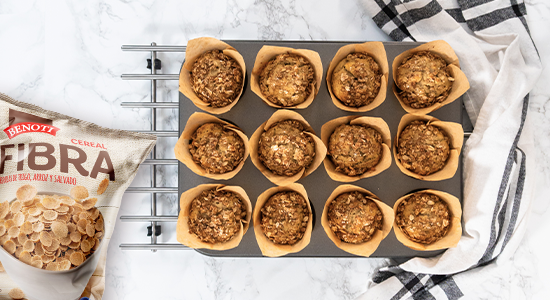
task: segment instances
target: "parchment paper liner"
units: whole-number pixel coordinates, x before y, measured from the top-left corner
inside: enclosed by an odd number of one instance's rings
[[[415,242],[409,239],[401,230],[398,226],[396,221],[394,221],[393,226],[396,237],[401,243],[410,248],[415,250],[424,251],[438,250],[455,247],[458,243],[462,234],[461,219],[462,211],[460,202],[455,196],[441,191],[428,189],[416,192],[417,193],[428,193],[436,195],[446,202],[452,215],[451,220],[451,226],[447,234],[441,239],[432,244],[428,245]],[[396,215],[398,205],[404,200],[415,193],[411,193],[398,199],[394,205],[393,210]]]
[[[306,49],[296,49],[287,47],[269,46],[263,46],[257,54],[255,62],[250,79],[251,90],[256,94],[268,105],[275,108],[296,109],[303,109],[308,107],[313,101],[319,90],[322,80],[323,68],[320,56],[317,52]],[[259,84],[259,77],[263,69],[267,64],[271,60],[276,56],[283,53],[296,54],[305,57],[312,66],[315,74],[316,83],[312,88],[312,92],[304,102],[294,106],[285,106],[277,105],[268,100],[262,93]]]
[[[394,213],[391,207],[378,200],[378,197],[371,192],[361,187],[347,184],[345,184],[337,187],[331,194],[325,204],[321,219],[321,223],[327,235],[337,247],[349,253],[361,256],[369,257],[378,247],[381,241],[388,235],[392,228],[392,224],[394,223]],[[345,242],[339,239],[333,231],[331,230],[328,218],[328,209],[331,202],[340,195],[347,192],[351,192],[354,191],[358,191],[366,194],[372,197],[374,201],[380,210],[383,216],[382,230],[377,230],[370,240],[366,242],[358,244],[353,244]]]
[[[292,253],[298,252],[305,248],[310,242],[313,224],[313,219],[311,205],[305,189],[301,184],[296,183],[292,183],[286,186],[279,186],[270,188],[258,196],[253,215],[253,223],[256,239],[263,255],[270,257],[277,257]],[[303,196],[306,201],[310,214],[304,235],[300,241],[293,245],[280,245],[276,244],[267,238],[263,232],[261,226],[261,209],[271,196],[281,191],[294,191]]]
[[[389,69],[387,55],[383,43],[379,42],[366,42],[361,44],[351,44],[341,47],[337,52],[328,67],[326,78],[328,90],[335,106],[345,111],[356,112],[364,112],[372,110],[382,104],[385,100],[389,74]],[[367,105],[359,107],[350,107],[343,104],[332,92],[332,76],[334,69],[342,59],[344,59],[347,55],[356,52],[362,52],[371,56],[378,64],[382,73],[381,82],[379,93],[371,103]]]
[[[392,70],[394,82],[393,89],[394,94],[405,111],[409,113],[422,114],[427,114],[438,109],[443,106],[452,102],[461,96],[468,90],[470,86],[467,78],[460,68],[458,57],[450,45],[446,42],[442,40],[436,40],[406,51],[397,56],[392,63]],[[396,81],[397,71],[398,67],[402,64],[403,60],[413,54],[422,51],[428,51],[437,54],[447,62],[450,74],[455,80],[448,96],[442,103],[437,103],[429,107],[418,109],[413,108],[407,105],[399,94],[400,90],[395,83]]]
[[[323,142],[315,134],[312,127],[310,125],[299,113],[288,110],[277,110],[272,116],[257,129],[251,137],[249,142],[250,146],[250,156],[253,163],[268,180],[279,186],[288,185],[302,178],[307,176],[317,169],[325,157],[327,150]],[[297,120],[304,125],[306,133],[313,138],[315,145],[315,151],[316,153],[313,161],[309,167],[296,174],[293,176],[280,176],[273,173],[260,161],[258,151],[260,137],[262,133],[275,123],[287,119]]]
[[[215,250],[225,250],[234,248],[238,246],[244,235],[248,230],[252,213],[252,205],[250,200],[244,189],[238,186],[227,186],[220,184],[202,184],[183,193],[180,198],[180,211],[178,219],[176,231],[177,235],[177,241],[184,245],[195,249],[199,249],[203,248]],[[240,231],[230,240],[226,242],[213,244],[202,242],[196,235],[189,233],[189,227],[188,222],[191,203],[193,199],[200,195],[201,192],[214,188],[217,190],[225,190],[234,192],[240,195],[247,207],[246,223],[242,222]]]
[[[233,125],[214,116],[199,112],[195,112],[190,116],[182,133],[174,148],[176,158],[183,163],[192,171],[196,174],[205,177],[218,180],[227,180],[233,178],[242,168],[249,154],[249,148],[248,139],[241,129]],[[243,140],[244,146],[244,156],[240,164],[233,170],[229,172],[221,174],[210,174],[201,166],[193,161],[192,155],[189,150],[189,144],[193,134],[197,129],[205,123],[221,123],[225,129],[233,131]]]
[[[462,125],[454,122],[444,122],[428,115],[423,115],[405,114],[402,118],[399,124],[397,133],[394,141],[393,154],[397,166],[403,173],[409,176],[420,180],[431,181],[438,181],[448,179],[453,177],[457,170],[459,162],[459,157],[463,143],[464,135]],[[449,139],[450,143],[450,152],[447,161],[442,169],[432,174],[425,176],[411,172],[402,165],[397,156],[397,147],[400,134],[405,127],[415,120],[427,121],[429,125],[433,125],[443,130]]]
[[[331,179],[341,182],[353,182],[365,178],[374,176],[380,173],[390,167],[392,161],[390,148],[391,144],[391,134],[388,125],[382,118],[374,117],[348,116],[344,116],[330,121],[324,124],[321,128],[321,138],[327,149],[327,154],[323,162],[326,170]],[[342,124],[359,125],[367,125],[377,130],[382,135],[382,157],[378,164],[369,171],[357,176],[350,176],[336,171],[335,165],[331,159],[330,154],[328,154],[329,142],[330,137],[336,128]]]
[[[241,96],[244,88],[246,72],[246,68],[244,60],[240,53],[235,49],[226,43],[211,37],[202,37],[188,41],[186,51],[185,61],[180,71],[179,82],[179,91],[192,101],[198,108],[213,114],[221,114],[229,111],[237,103]],[[234,101],[228,105],[223,107],[215,108],[200,99],[196,94],[193,89],[190,78],[190,72],[196,59],[202,54],[212,50],[222,50],[224,54],[229,56],[234,59],[240,66],[242,71],[243,77],[242,79],[243,85],[238,95]]]

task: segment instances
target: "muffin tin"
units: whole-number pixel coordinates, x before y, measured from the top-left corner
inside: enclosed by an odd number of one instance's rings
[[[248,137],[277,110],[267,105],[255,94],[250,89],[250,76],[257,53],[263,45],[290,47],[300,49],[310,49],[318,52],[323,63],[323,80],[318,94],[313,102],[308,108],[295,110],[309,122],[316,134],[320,136],[321,126],[328,121],[342,116],[355,115],[377,117],[383,118],[389,126],[391,132],[393,145],[399,122],[402,116],[406,114],[391,89],[394,84],[391,69],[388,83],[386,100],[379,107],[365,113],[353,113],[340,110],[332,102],[325,80],[328,65],[339,48],[345,45],[360,42],[242,41],[225,41],[242,54],[246,63],[247,69],[244,91],[238,103],[228,112],[217,116],[240,127]],[[444,191],[458,197],[462,203],[462,165],[460,164],[454,176],[446,180],[433,182],[417,180],[402,173],[395,164],[395,159],[392,155],[392,164],[387,170],[373,177],[362,179],[353,183],[370,191],[391,207],[402,196],[421,189],[432,189]],[[345,183],[333,181],[328,175],[324,167],[320,166],[315,172],[297,181],[306,188],[313,211],[313,229],[310,244],[300,252],[286,255],[285,257],[358,257],[336,247],[323,230],[320,219],[326,201],[334,189]],[[179,162],[179,195],[189,189],[205,183],[219,183],[244,187],[254,206],[258,195],[275,185],[262,175],[248,158],[242,170],[232,179],[225,181],[217,181],[196,175],[183,164]],[[441,253],[445,250],[431,251],[418,251],[410,249],[399,242],[392,231],[381,243],[371,257],[401,258],[408,257],[430,257]],[[263,257],[253,232],[249,230],[244,236],[239,246],[231,250],[217,251],[200,249],[196,251],[206,255],[221,257]],[[464,124],[462,98],[429,114],[441,120]],[[190,115],[200,111],[190,100],[180,93],[179,132],[182,132]],[[389,66],[395,57],[406,50],[416,47],[422,43],[384,42]]]

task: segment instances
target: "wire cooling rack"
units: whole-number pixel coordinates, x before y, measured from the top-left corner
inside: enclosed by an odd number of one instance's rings
[[[178,165],[177,159],[163,159],[157,157],[156,146],[151,153],[151,157],[143,162],[143,165],[150,165],[150,187],[129,187],[125,192],[134,193],[149,193],[151,196],[151,214],[142,216],[120,216],[121,220],[125,222],[149,222],[147,235],[150,236],[151,241],[147,244],[121,244],[120,248],[124,250],[150,250],[155,253],[158,250],[173,250],[190,249],[180,244],[158,243],[157,239],[162,233],[161,222],[177,222],[178,216],[164,215],[157,215],[157,195],[161,193],[178,193],[178,187],[158,187],[156,181],[156,177],[157,166],[162,165]],[[149,80],[151,85],[150,102],[125,102],[121,103],[121,107],[132,108],[151,109],[151,131],[138,131],[145,133],[153,134],[159,137],[179,137],[178,131],[169,131],[157,130],[157,110],[162,109],[175,109],[179,108],[179,102],[157,102],[157,80],[179,80],[179,74],[156,74],[162,67],[162,63],[157,57],[157,53],[162,52],[178,52],[183,53],[187,50],[185,46],[160,46],[153,42],[149,45],[124,45],[120,48],[124,51],[141,51],[150,52],[150,57],[147,61],[147,68],[150,69],[150,74],[124,74],[120,76],[124,80]]]

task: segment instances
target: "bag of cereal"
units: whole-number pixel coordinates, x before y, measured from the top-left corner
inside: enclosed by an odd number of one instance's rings
[[[101,299],[103,294],[106,257],[108,245],[123,194],[135,176],[139,166],[151,151],[156,141],[156,136],[119,130],[108,129],[12,99],[0,93],[0,299],[72,300],[86,297],[97,300]]]

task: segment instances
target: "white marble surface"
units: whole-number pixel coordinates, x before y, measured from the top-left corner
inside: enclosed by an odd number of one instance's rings
[[[358,1],[342,0],[296,0],[190,1],[165,0],[87,1],[65,0],[38,1],[2,0],[0,4],[0,91],[14,98],[112,128],[148,130],[150,123],[150,110],[121,108],[120,102],[147,101],[150,89],[148,81],[122,81],[119,76],[124,73],[147,73],[145,66],[146,53],[120,51],[122,44],[147,44],[154,41],[161,45],[185,45],[189,39],[201,36],[211,36],[227,39],[270,39],[343,40],[355,41],[388,39],[373,23]],[[107,269],[105,299],[353,299],[366,290],[368,281],[376,267],[388,263],[383,259],[213,259],[191,251],[121,251],[117,245],[124,243],[147,243],[146,224],[118,222],[109,250]],[[527,0],[528,22],[546,68],[532,96],[529,116],[536,127],[537,166],[540,172],[537,198],[533,202],[533,213],[529,216],[530,228],[513,259],[487,272],[491,279],[474,295],[468,295],[468,299],[547,299],[550,289],[550,260],[547,254],[550,216],[548,196],[550,192],[550,73],[550,45],[546,42],[550,25],[550,5],[543,0]],[[126,194],[120,215],[148,214],[150,209],[148,195]],[[175,53],[159,54],[163,64],[162,74],[177,73],[185,56]],[[178,101],[177,82],[159,82],[158,101]],[[177,128],[176,110],[164,110],[157,126],[163,129]],[[159,198],[159,214],[176,214],[176,195]],[[159,172],[161,185],[176,186],[176,167],[163,167]],[[172,146],[176,139],[165,139],[159,141],[159,157],[173,158]],[[175,224],[163,226],[162,242],[175,242]],[[148,183],[148,167],[143,167],[133,186],[142,186]]]

